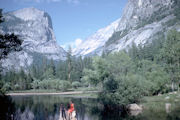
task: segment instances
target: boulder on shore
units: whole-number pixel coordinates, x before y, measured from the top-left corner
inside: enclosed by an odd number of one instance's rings
[[[127,106],[127,107],[129,111],[130,115],[135,116],[136,116],[142,112],[142,106],[140,105],[135,104],[131,104]]]
[[[129,106],[128,104],[128,109],[131,111],[137,111],[137,110],[141,111],[142,110],[142,106],[140,106],[136,104],[130,104]]]

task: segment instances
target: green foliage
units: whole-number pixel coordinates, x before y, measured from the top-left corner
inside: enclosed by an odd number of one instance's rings
[[[59,90],[65,91],[69,88],[71,87],[71,83],[69,81],[61,80],[63,81],[59,81],[59,87],[58,85]]]
[[[3,19],[2,13],[2,9],[0,9],[0,22],[1,24],[4,20]]]
[[[119,52],[110,54],[102,58],[103,57],[95,57],[93,60],[93,68],[91,69],[85,69],[84,71],[84,75],[83,79],[84,81],[88,81],[92,84],[97,85],[102,88],[102,92],[99,96],[99,99],[106,105],[114,105],[123,106],[132,103],[138,102],[141,97],[147,95],[156,95],[160,93],[165,93],[169,91],[169,76],[162,66],[156,64],[155,60],[159,50],[163,47],[161,40],[152,43],[152,46],[147,46],[138,48],[135,45],[130,49],[128,54],[124,52]],[[128,56],[130,55],[131,57]]]
[[[164,71],[162,69],[158,70],[155,70],[151,72],[147,72],[145,76],[147,80],[152,84],[148,85],[149,87],[149,93],[152,95],[157,95],[159,93],[166,93],[169,89],[169,87],[167,86],[169,82],[168,83],[169,78],[168,74]]]
[[[178,88],[179,90],[180,77],[179,72],[180,74],[180,57],[179,59],[180,53],[180,32],[177,32],[176,30],[172,30],[168,32],[167,39],[165,41],[163,45],[163,47],[160,51],[160,53],[158,57],[159,61],[163,61],[165,69],[168,73],[169,73],[172,85],[172,90],[176,89],[174,87],[174,83],[178,84]]]
[[[33,89],[39,89],[40,87],[39,82],[40,84],[40,80],[34,80],[31,84]]]
[[[127,75],[128,72],[132,72],[132,64],[133,66],[131,58],[124,52],[116,52],[118,53],[109,54],[106,59],[108,64],[107,66],[108,68],[108,72],[109,70],[110,74],[116,77],[118,76]]]
[[[67,56],[68,70],[68,78],[69,82],[71,82],[72,84],[71,73],[73,68],[72,65],[72,51],[71,46],[69,46],[68,53],[67,52]]]
[[[15,51],[19,51],[23,48],[21,48],[22,40],[19,39],[18,36],[17,36],[12,33],[13,34],[9,34],[1,35],[0,33],[0,49],[1,47],[0,56],[0,60],[5,58],[10,52]]]
[[[65,91],[71,87],[71,86],[70,82],[64,80],[54,79],[46,79],[41,81],[39,80],[35,80],[31,83],[34,90],[35,89],[54,89],[62,91]]]
[[[90,69],[84,69],[84,72],[83,70],[84,74],[83,78],[82,78],[84,82],[89,83],[91,83],[97,85],[99,83],[98,74],[96,73],[97,72]]]
[[[81,87],[81,83],[77,81],[76,81],[72,83],[72,87],[76,88]]]
[[[127,75],[126,77],[122,78],[119,79],[120,83],[119,84],[119,88],[116,92],[115,94],[116,94],[118,99],[115,101],[119,104],[126,105],[131,103],[135,103],[138,102],[141,97],[145,94],[146,94],[147,91],[145,86],[148,84],[142,76],[138,75],[131,74],[133,75]]]
[[[85,76],[87,78],[93,83],[96,85],[99,83],[102,85],[103,90],[99,97],[103,102],[105,104],[113,104],[111,105],[117,104],[122,105],[127,104],[120,100],[122,100],[126,101],[128,104],[129,102],[128,101],[133,101],[135,95],[130,93],[127,94],[123,92],[127,92],[127,88],[126,87],[122,87],[129,84],[129,81],[127,80],[126,79],[127,74],[132,72],[131,67],[132,69],[132,62],[129,56],[123,52],[121,52],[117,53],[111,54],[104,58],[99,57],[95,57],[93,60],[93,70],[85,70],[84,72],[86,73]],[[134,87],[130,88],[131,91],[135,91],[137,89],[137,91],[143,91],[138,89],[142,88],[138,86],[137,88]],[[126,94],[126,96],[123,96],[123,100],[120,96],[123,94]],[[135,85],[136,86],[135,82],[131,85]],[[137,95],[139,99],[140,96],[141,95]]]
[[[7,91],[11,90],[11,86],[10,83],[5,83],[2,88],[2,91]]]

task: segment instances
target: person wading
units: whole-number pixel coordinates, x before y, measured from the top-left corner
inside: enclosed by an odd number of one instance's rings
[[[71,120],[72,118],[72,113],[75,109],[74,108],[74,104],[71,100],[70,103],[70,108],[68,110],[69,119]]]
[[[65,108],[63,104],[61,104],[60,108],[61,116],[62,114],[62,119],[65,120],[63,119],[67,120],[66,117],[66,112]]]

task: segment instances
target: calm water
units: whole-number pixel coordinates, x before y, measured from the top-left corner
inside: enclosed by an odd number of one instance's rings
[[[175,108],[170,110],[172,111],[169,113],[166,112],[165,107],[163,109],[157,108],[159,109],[152,109],[146,110],[142,113],[136,116],[125,115],[121,116],[119,114],[111,115],[111,113],[106,114],[106,112],[102,111],[101,111],[97,108],[102,108],[101,106],[96,99],[80,98],[71,98],[55,95],[47,96],[44,95],[40,96],[13,96],[12,99],[15,104],[15,120],[59,120],[59,107],[62,102],[65,106],[68,106],[68,103],[71,99],[74,102],[76,111],[77,111],[77,116],[78,120],[180,120],[180,103],[172,103],[172,106],[177,106],[172,108]],[[164,103],[159,103],[160,107],[164,106]]]

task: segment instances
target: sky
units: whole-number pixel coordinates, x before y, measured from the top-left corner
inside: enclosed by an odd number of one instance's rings
[[[65,48],[66,49],[70,44],[73,48],[74,47],[78,45],[84,40],[88,37],[93,34],[98,30],[104,27],[105,27],[114,21],[121,17],[122,12],[127,2],[127,0],[0,0],[0,8],[2,8],[4,12],[7,12],[16,10],[29,7],[33,7],[37,8],[46,12],[51,16],[53,27],[58,44]]]

